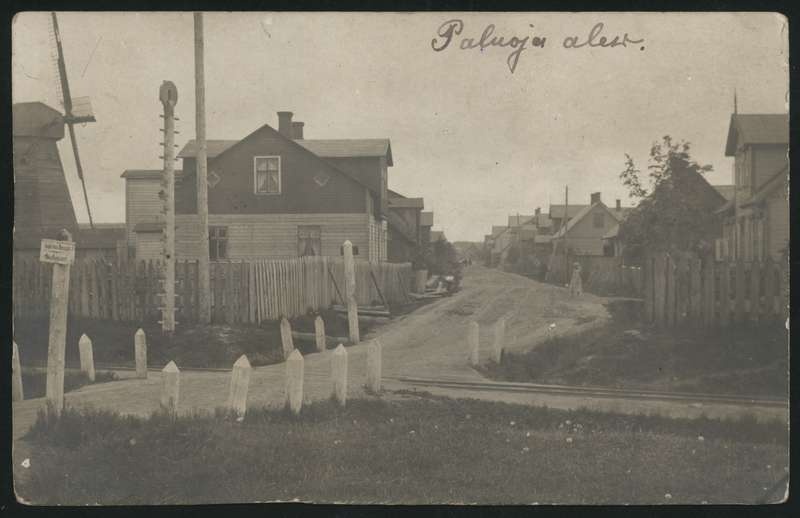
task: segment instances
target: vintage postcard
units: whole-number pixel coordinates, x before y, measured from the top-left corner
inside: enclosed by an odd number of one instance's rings
[[[565,13],[23,12],[12,24],[14,224],[13,245],[13,481],[18,502],[30,505],[88,505],[292,502],[371,504],[776,504],[789,495],[789,159],[789,27],[780,13]]]

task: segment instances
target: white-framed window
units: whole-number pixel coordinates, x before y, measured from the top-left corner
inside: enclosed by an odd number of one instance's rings
[[[280,156],[254,156],[254,193],[258,195],[265,194],[281,194],[281,161]]]
[[[209,226],[209,259],[212,261],[222,260],[228,258],[228,236],[227,227],[221,226]]]

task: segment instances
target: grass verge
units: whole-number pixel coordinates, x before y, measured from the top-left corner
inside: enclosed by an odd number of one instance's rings
[[[47,375],[46,370],[35,368],[22,368],[22,381],[25,399],[30,399],[46,396],[46,381]],[[88,377],[83,372],[71,370],[65,370],[64,377],[64,392],[69,392],[91,383]],[[114,372],[100,371],[96,371],[94,383],[102,383],[118,380],[117,376]]]
[[[297,419],[283,411],[251,410],[242,423],[219,413],[172,418],[160,414],[145,420],[98,411],[67,410],[57,422],[41,416],[26,437],[33,453],[24,477],[17,477],[17,494],[35,504],[158,504],[287,501],[374,503],[576,503],[754,503],[785,475],[788,462],[788,440],[786,426],[748,421],[733,423],[704,419],[689,421],[654,417],[611,415],[585,411],[565,411],[469,400],[452,400],[430,397],[410,397],[396,402],[377,399],[352,400],[344,410],[329,402],[308,405]]]
[[[613,321],[602,329],[563,338],[552,338],[526,352],[505,354],[502,363],[487,366],[484,371],[489,377],[511,381],[642,389],[788,397],[788,332],[779,324],[756,327],[746,326],[719,331],[685,329],[666,332],[643,327],[635,313],[636,303],[618,303],[609,305]]]

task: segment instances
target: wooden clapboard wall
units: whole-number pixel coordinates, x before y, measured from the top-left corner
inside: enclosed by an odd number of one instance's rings
[[[344,266],[341,258],[305,257],[294,259],[279,260],[214,262],[210,264],[212,322],[231,324],[253,324],[281,318],[299,316],[329,308],[333,304],[341,304],[344,297]],[[161,279],[162,263],[158,260],[113,262],[100,259],[77,260],[71,268],[68,310],[71,316],[122,321],[159,321],[163,288]],[[381,304],[383,297],[389,305],[407,303],[413,275],[410,263],[385,263],[356,261],[356,297],[360,305]],[[49,312],[51,265],[41,263],[35,258],[14,257],[12,293],[14,318],[46,318]],[[176,302],[178,322],[190,323],[198,321],[198,267],[196,261],[178,260],[176,264]]]

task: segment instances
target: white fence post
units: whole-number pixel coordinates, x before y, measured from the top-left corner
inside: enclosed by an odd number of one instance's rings
[[[341,406],[346,405],[347,391],[347,357],[348,353],[343,345],[339,344],[331,356],[332,395]]]
[[[493,355],[492,359],[494,362],[499,364],[501,362],[505,339],[505,317],[500,317],[495,324],[494,333]]]
[[[304,366],[304,360],[300,352],[295,349],[289,355],[286,361],[286,383],[285,388],[286,404],[293,414],[297,415],[301,412],[303,398]]]
[[[93,358],[93,349],[92,342],[86,334],[83,334],[79,340],[79,346],[80,368],[81,372],[85,373],[87,377],[91,382],[95,382],[95,370]]]
[[[145,332],[140,328],[136,333],[134,338],[135,346],[136,377],[142,379],[147,379],[147,348]]]
[[[171,414],[176,415],[179,401],[179,392],[180,372],[174,361],[170,361],[162,370],[161,399],[160,401],[162,409]]]
[[[358,344],[360,340],[358,317],[358,309],[356,295],[356,289],[355,266],[352,248],[352,244],[349,240],[346,240],[343,245],[345,285],[345,294],[348,315],[349,337],[352,345]]]
[[[21,368],[18,347],[15,341],[12,341],[13,348],[12,349],[12,401],[20,401],[24,400],[24,394],[22,381]]]
[[[245,354],[243,355],[233,364],[230,386],[228,404],[229,408],[239,417],[244,417],[246,413],[247,399],[249,385],[251,373],[251,366]]]
[[[468,351],[468,357],[470,365],[474,367],[479,364],[479,334],[480,328],[478,322],[469,322],[467,335]]]
[[[317,316],[314,321],[315,331],[316,347],[318,352],[326,351],[326,344],[325,325],[323,320],[321,316]]]
[[[295,349],[293,343],[293,339],[292,335],[291,326],[288,320],[284,316],[280,323],[280,329],[282,346],[284,359],[287,359],[292,351]]]
[[[367,347],[367,356],[366,360],[367,368],[367,386],[369,390],[375,393],[380,392],[381,385],[382,353],[382,344],[378,339],[374,339]]]

